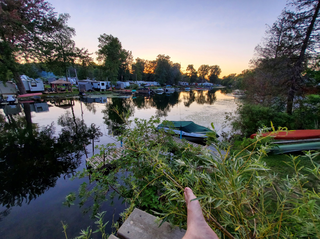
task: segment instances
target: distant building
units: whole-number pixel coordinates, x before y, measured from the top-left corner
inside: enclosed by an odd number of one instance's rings
[[[89,91],[91,90],[92,92],[93,88],[92,80],[81,80],[83,81],[79,81],[78,84],[79,92],[84,92]]]

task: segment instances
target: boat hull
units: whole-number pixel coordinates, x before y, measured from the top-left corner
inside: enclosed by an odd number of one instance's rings
[[[311,139],[320,138],[320,130],[293,130],[291,131],[286,131],[288,132],[282,131],[284,132],[271,132],[263,133],[262,136],[267,137],[265,136],[270,136],[277,140],[294,140],[307,139]],[[249,137],[251,138],[255,138],[257,134],[253,134]]]
[[[175,91],[175,89],[173,88],[166,88],[165,91],[165,93],[174,93]]]

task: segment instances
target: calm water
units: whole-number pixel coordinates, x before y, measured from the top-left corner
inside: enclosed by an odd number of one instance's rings
[[[122,123],[118,116],[110,109],[117,107],[120,112],[130,112],[130,119],[139,118],[148,119],[152,116],[157,116],[164,120],[191,120],[198,124],[209,127],[212,121],[218,133],[230,130],[229,126],[224,123],[225,112],[234,112],[237,104],[231,94],[225,94],[220,91],[196,91],[175,93],[170,95],[156,95],[152,97],[146,97],[142,96],[125,98],[108,98],[106,103],[99,99],[91,99],[84,103],[78,99],[58,100],[51,99],[41,103],[27,103],[15,106],[3,106],[0,110],[0,141],[1,145],[0,164],[0,178],[1,182],[0,191],[0,238],[64,238],[62,231],[61,220],[69,225],[67,230],[69,238],[77,236],[80,230],[93,224],[89,214],[83,214],[81,209],[77,206],[68,207],[61,205],[66,195],[71,192],[77,192],[80,184],[89,181],[88,179],[76,179],[71,182],[70,178],[75,172],[81,170],[85,167],[85,158],[93,155],[91,142],[94,135],[86,133],[92,123],[99,128],[103,135],[98,137],[93,141],[95,145],[117,142],[114,135],[118,126]],[[118,219],[118,215],[125,207],[119,200],[111,206],[108,202],[103,205],[102,210],[107,212],[104,220],[110,223]]]

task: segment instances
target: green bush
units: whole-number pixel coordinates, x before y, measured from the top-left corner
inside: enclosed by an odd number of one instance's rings
[[[264,107],[257,105],[243,104],[245,105],[240,105],[237,111],[237,116],[233,118],[227,118],[227,120],[231,120],[231,123],[233,127],[234,131],[240,131],[243,137],[248,137],[252,134],[257,132],[259,128],[261,128],[265,126],[269,126],[272,122],[275,128],[282,127],[286,127],[289,129],[294,129],[294,116],[292,116],[282,112],[278,112],[273,109],[268,107]]]
[[[295,121],[296,129],[318,129],[319,127],[320,111],[320,96],[318,95],[308,95],[302,100],[301,100],[299,108],[294,111],[293,114]]]

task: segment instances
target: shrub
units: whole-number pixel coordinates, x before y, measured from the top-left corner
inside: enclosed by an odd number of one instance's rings
[[[185,228],[187,215],[183,194],[183,189],[187,186],[192,188],[197,198],[201,203],[204,214],[209,224],[221,238],[320,238],[320,203],[319,188],[307,188],[305,184],[306,176],[301,173],[301,161],[299,156],[291,156],[290,166],[294,169],[294,174],[278,180],[277,175],[273,174],[262,159],[267,148],[263,147],[256,151],[247,151],[248,147],[237,153],[232,153],[228,147],[225,153],[215,144],[218,153],[214,154],[206,148],[193,146],[184,141],[182,144],[175,142],[172,137],[163,131],[157,131],[155,125],[159,124],[159,120],[152,119],[148,120],[135,120],[135,127],[128,127],[120,138],[124,143],[122,157],[109,163],[116,163],[118,169],[107,174],[102,170],[95,170],[91,172],[85,169],[77,176],[82,177],[90,175],[92,180],[96,182],[94,187],[83,184],[79,195],[83,203],[86,199],[93,198],[97,206],[100,200],[105,200],[105,195],[110,187],[130,204],[125,217],[132,211],[134,207],[139,207],[160,216],[163,221],[167,221]],[[308,153],[304,160],[310,160],[314,167],[307,170],[320,181],[320,165],[313,160],[319,153],[312,154]],[[264,138],[258,137],[250,146],[258,143]]]
[[[267,126],[272,122],[275,128],[277,128],[281,126],[290,129],[294,129],[294,117],[285,113],[281,112],[277,112],[277,111],[271,108],[257,105],[244,104],[239,106],[237,112],[237,116],[232,118],[227,116],[227,120],[232,120],[232,126],[234,131],[240,131],[243,137],[248,137],[252,134],[257,132],[260,127]]]

